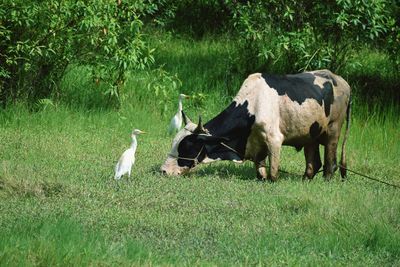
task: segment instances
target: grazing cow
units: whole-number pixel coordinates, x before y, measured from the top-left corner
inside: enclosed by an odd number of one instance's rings
[[[319,150],[319,145],[325,146],[323,174],[326,179],[330,179],[337,167],[336,162],[337,148],[342,125],[347,116],[346,131],[342,146],[342,153],[340,167],[342,177],[346,176],[345,145],[349,129],[350,105],[350,85],[342,78],[326,69],[292,75],[278,76],[256,73],[249,76],[244,82],[232,103],[218,115],[203,126],[200,117],[197,125],[193,123],[183,114],[185,126],[174,138],[171,151],[161,168],[161,172],[168,175],[179,175],[187,172],[200,163],[206,163],[218,160],[231,160],[237,162],[252,160],[255,164],[258,178],[263,179],[267,178],[274,182],[277,178],[281,146],[285,145],[294,146],[299,152],[304,146],[304,152],[306,163],[304,178],[312,179],[322,166]],[[269,168],[267,172],[265,161],[267,155],[269,160]]]

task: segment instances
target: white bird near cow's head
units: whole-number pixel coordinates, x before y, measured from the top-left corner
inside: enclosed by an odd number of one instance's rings
[[[124,151],[115,167],[115,174],[114,179],[119,180],[123,175],[128,174],[128,178],[129,176],[130,178],[132,165],[135,163],[135,154],[137,146],[137,140],[136,136],[145,133],[145,132],[138,129],[133,130],[133,131],[131,135],[132,140],[131,147]]]
[[[178,110],[174,117],[171,119],[168,132],[171,135],[179,131],[182,125],[182,109],[183,111],[182,103],[183,99],[188,98],[190,97],[184,94],[181,94],[179,95]]]

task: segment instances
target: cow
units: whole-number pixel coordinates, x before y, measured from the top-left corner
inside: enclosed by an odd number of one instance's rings
[[[169,175],[179,175],[184,174],[200,163],[207,163],[219,160],[227,160],[238,162],[249,160],[254,162],[258,179],[273,181],[277,179],[281,149],[282,145],[293,146],[299,151],[304,148],[304,153],[306,164],[304,175],[304,179],[312,179],[322,166],[320,155],[319,146],[324,146],[324,156],[323,175],[328,181],[337,169],[336,156],[339,139],[343,122],[346,118],[346,129],[342,144],[342,152],[340,166],[341,177],[346,177],[346,163],[345,146],[349,131],[351,98],[350,87],[344,79],[328,70],[317,70],[295,74],[291,74],[282,76],[257,73],[249,75],[229,106],[218,115],[203,125],[200,116],[198,124],[193,123],[183,112],[185,127],[177,133],[173,140],[171,150],[165,162],[161,167],[161,173]],[[266,157],[269,161],[269,167],[267,172],[266,163]]]

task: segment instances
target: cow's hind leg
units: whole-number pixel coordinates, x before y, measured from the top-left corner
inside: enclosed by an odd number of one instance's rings
[[[330,180],[337,168],[337,153],[338,137],[336,137],[328,140],[327,144],[325,145],[324,160],[324,166],[323,170],[324,170],[323,174],[326,180]]]
[[[322,166],[321,159],[320,160],[319,144],[317,143],[314,143],[304,146],[304,152],[306,163],[306,167],[305,172],[303,177],[304,179],[309,178],[307,179],[312,179]]]

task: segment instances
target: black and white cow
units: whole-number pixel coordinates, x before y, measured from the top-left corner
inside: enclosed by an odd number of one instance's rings
[[[218,160],[231,160],[237,162],[252,160],[255,164],[258,178],[275,181],[277,177],[281,146],[286,145],[293,146],[298,150],[304,149],[306,164],[304,177],[311,179],[322,166],[319,150],[319,145],[323,145],[325,149],[324,160],[324,178],[329,179],[337,168],[336,161],[337,148],[343,122],[347,116],[345,136],[342,143],[341,172],[342,177],[346,176],[345,145],[349,128],[350,106],[350,85],[342,78],[326,69],[292,75],[278,76],[256,73],[249,76],[244,82],[232,103],[218,115],[203,126],[200,119],[197,125],[193,123],[183,114],[185,126],[174,138],[171,151],[161,168],[161,172],[168,175],[179,175],[187,172],[200,163],[207,163]],[[265,160],[268,156],[269,162],[269,169],[267,174]]]

